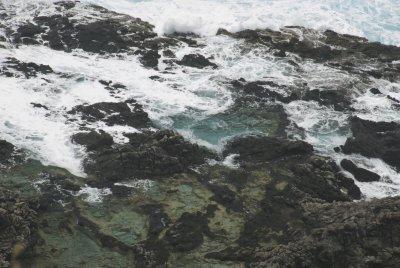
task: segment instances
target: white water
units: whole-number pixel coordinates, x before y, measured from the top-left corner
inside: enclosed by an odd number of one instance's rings
[[[316,29],[331,29],[338,32],[352,34],[366,37],[371,40],[400,46],[400,5],[398,0],[273,0],[146,0],[85,0],[123,13],[127,13],[133,16],[141,18],[154,24],[158,33],[185,32],[194,32],[206,36],[214,35],[219,27],[225,28],[232,31],[237,31],[245,29],[264,28],[278,29],[283,26],[298,25]]]
[[[400,121],[400,112],[392,108],[387,98],[369,93],[365,82],[332,68],[309,62],[301,63],[301,73],[284,59],[279,59],[261,48],[242,54],[239,49],[243,42],[220,36],[214,36],[219,27],[234,31],[249,28],[278,28],[285,25],[301,25],[317,29],[332,29],[339,32],[364,36],[374,41],[400,45],[400,6],[395,0],[355,1],[324,0],[318,1],[305,0],[295,1],[282,0],[234,1],[155,0],[143,1],[112,0],[84,0],[124,13],[139,17],[155,25],[159,35],[176,31],[194,32],[203,36],[197,40],[208,45],[203,48],[180,47],[174,50],[178,58],[190,53],[201,53],[207,57],[212,56],[220,68],[216,70],[201,70],[180,66],[171,74],[143,68],[135,56],[105,57],[77,51],[66,53],[38,46],[0,49],[0,65],[8,57],[14,57],[22,61],[50,65],[54,71],[67,74],[71,78],[61,78],[55,74],[43,75],[31,79],[0,76],[0,137],[28,150],[43,163],[63,167],[78,175],[84,175],[81,168],[81,161],[85,153],[82,149],[70,142],[70,136],[79,130],[79,122],[68,122],[65,116],[66,111],[79,104],[91,104],[103,101],[114,102],[133,98],[143,105],[153,121],[164,127],[177,129],[188,138],[215,149],[220,149],[224,141],[232,135],[245,133],[249,130],[216,138],[205,135],[200,136],[192,128],[193,122],[198,122],[224,111],[232,104],[232,95],[223,82],[242,77],[249,81],[266,79],[291,88],[306,82],[311,89],[322,88],[334,84],[339,88],[351,87],[360,94],[354,107],[358,116],[371,120]],[[333,147],[343,144],[350,133],[346,124],[349,114],[339,113],[314,103],[294,102],[285,107],[290,118],[306,131],[306,140],[312,144],[323,154],[332,154]],[[353,161],[379,174],[383,174],[384,180],[376,183],[358,183],[366,197],[381,197],[400,193],[400,175],[381,161],[368,159],[358,156],[349,156]],[[48,0],[23,1],[19,0],[2,0],[5,5],[15,10],[13,22],[29,20],[34,12],[44,14],[54,12]],[[376,79],[373,84],[384,93],[400,99],[400,83]],[[125,142],[122,132],[134,132],[138,130],[124,126],[109,127],[101,124],[93,124],[92,128],[101,128],[112,134],[117,142]],[[128,89],[112,97],[98,81],[99,79],[122,83]],[[47,105],[49,111],[32,107],[31,102]],[[166,82],[157,82],[148,78],[154,75],[162,77]],[[335,155],[336,160],[340,161],[345,156]],[[233,159],[227,159],[226,163],[234,165]],[[76,14],[82,18],[86,11],[82,7],[82,14]],[[167,66],[159,65],[161,71]],[[181,122],[179,116],[186,117]]]

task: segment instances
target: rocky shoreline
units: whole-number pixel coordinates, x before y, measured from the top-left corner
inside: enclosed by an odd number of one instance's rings
[[[398,267],[400,263],[400,196],[366,200],[357,183],[383,180],[382,176],[351,161],[352,154],[379,159],[396,170],[400,169],[400,125],[395,122],[377,122],[359,118],[353,105],[358,93],[347,90],[343,84],[330,88],[312,89],[306,83],[293,87],[271,81],[251,81],[238,77],[224,79],[222,84],[232,92],[233,102],[229,109],[214,116],[236,128],[235,120],[255,127],[257,132],[228,139],[221,152],[196,144],[172,129],[162,128],[151,119],[144,104],[132,98],[111,102],[78,105],[62,114],[68,124],[76,124],[80,130],[69,137],[72,143],[85,148],[86,154],[83,165],[87,177],[76,176],[62,168],[42,165],[27,152],[4,140],[0,140],[0,267]],[[212,57],[190,53],[178,58],[173,50],[179,46],[200,47],[197,35],[179,33],[158,37],[152,25],[139,19],[109,11],[101,7],[73,1],[62,1],[52,4],[56,14],[46,16],[35,16],[28,22],[12,25],[12,16],[0,1],[0,27],[5,29],[0,38],[0,48],[5,50],[10,46],[46,46],[54,50],[70,53],[80,50],[104,57],[121,54],[136,55],[144,68],[158,71],[159,63],[168,66],[150,79],[162,82],[161,74],[175,71],[176,66],[213,71],[220,68]],[[263,48],[288,61],[294,70],[303,72],[297,62],[308,61],[359,77],[372,95],[384,95],[379,89],[369,88],[372,80],[379,78],[391,82],[400,80],[400,48],[371,42],[359,37],[338,34],[332,31],[319,32],[301,27],[285,27],[281,31],[263,30],[247,30],[235,33],[220,29],[217,34],[240,40],[242,51]],[[317,103],[334,111],[350,115],[349,125],[352,135],[340,146],[332,148],[333,154],[344,154],[342,161],[321,153],[309,142],[304,141],[305,130],[290,119],[285,106],[295,102]],[[7,58],[0,67],[0,76],[32,79],[42,74],[71,79],[67,74],[54,71],[51,66]],[[128,88],[123,84],[104,79],[97,82],[111,95],[117,95]],[[124,144],[103,129],[111,126],[129,126],[137,131],[123,133]],[[31,102],[34,109],[47,113],[56,112],[42,103]],[[386,95],[392,106],[398,106],[398,99]]]

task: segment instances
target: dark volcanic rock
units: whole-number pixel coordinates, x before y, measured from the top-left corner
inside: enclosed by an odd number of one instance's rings
[[[107,133],[101,130],[99,132],[95,131],[85,132],[75,134],[71,137],[72,141],[78,144],[83,145],[90,151],[94,150],[94,151],[103,149],[111,147],[111,146],[114,142],[113,143],[113,138]]]
[[[391,63],[400,59],[400,47],[370,42],[364,38],[348,35],[342,35],[329,30],[323,32],[296,26],[282,27],[279,31],[274,31],[269,29],[255,30],[245,30],[235,33],[231,33],[221,28],[217,34],[227,35],[236,38],[245,40],[247,45],[242,47],[244,52],[250,47],[255,47],[260,46],[270,48],[272,52],[279,57],[291,58],[290,54],[294,54],[304,60],[311,59],[318,63],[325,63],[331,67],[354,74],[361,75],[363,78],[371,76],[375,78],[388,80],[392,82],[398,80],[400,76],[398,68]],[[367,64],[370,68],[364,68]],[[292,62],[289,59],[288,63]]]
[[[102,121],[111,126],[116,125],[125,125],[137,128],[143,128],[150,127],[150,120],[147,113],[143,111],[143,107],[134,100],[127,100],[129,101],[118,103],[104,102],[86,106],[82,105],[77,106],[67,113],[72,114],[77,114],[81,115],[82,119],[89,122],[93,122]],[[129,107],[132,106],[132,109]]]
[[[376,200],[372,202],[325,204],[305,203],[298,208],[297,216],[293,209],[289,215],[289,207],[284,211],[291,219],[285,223],[273,233],[268,227],[271,220],[275,222],[274,217],[266,217],[264,223],[260,214],[257,223],[253,220],[259,227],[252,230],[258,236],[252,235],[249,242],[239,247],[233,246],[222,251],[208,254],[207,257],[227,261],[244,261],[247,267],[370,267],[396,267],[400,256],[398,249],[400,242],[398,237],[400,217],[399,209],[400,201],[397,197],[381,200]],[[286,240],[276,244],[277,239],[279,239],[279,231],[287,233]],[[260,243],[268,244],[267,236],[275,242],[270,246],[264,246]]]
[[[35,242],[35,235],[37,224],[36,204],[33,200],[31,201],[21,199],[18,195],[9,191],[0,188],[0,267],[9,267],[11,259],[14,259],[24,251],[31,248]]]
[[[380,90],[376,88],[371,88],[370,91],[372,94],[377,95],[382,94]]]
[[[165,239],[167,241],[174,251],[184,252],[192,250],[200,246],[203,242],[203,234],[210,235],[210,232],[208,228],[208,218],[200,213],[192,214],[184,212],[178,221],[166,232]]]
[[[260,101],[279,101],[283,103],[288,103],[292,101],[300,99],[299,95],[293,92],[288,96],[283,96],[272,89],[278,89],[288,91],[290,92],[290,90],[284,86],[279,85],[271,81],[258,81],[250,82],[244,81],[239,79],[239,80],[232,81],[231,85],[233,86],[234,92],[242,96],[252,96],[256,97]]]
[[[283,52],[291,52],[297,54],[303,58],[309,58],[320,62],[349,57],[363,57],[374,58],[383,61],[390,61],[400,59],[400,48],[395,46],[386,45],[378,43],[370,43],[364,38],[348,35],[342,35],[329,30],[323,32],[319,32],[301,27],[294,26],[282,28],[279,32],[268,29],[258,30],[245,30],[235,33],[231,33],[221,28],[217,34],[222,34],[231,36],[235,38],[245,39],[249,43],[259,43],[280,51],[280,55],[283,56]],[[317,45],[315,41],[320,41]],[[335,46],[343,49],[334,48]]]
[[[375,122],[361,119],[357,117],[354,117],[350,119],[351,125],[351,129],[353,134],[353,138],[348,138],[343,148],[343,152],[347,154],[358,153],[368,157],[380,158],[384,161],[400,170],[400,125],[393,122]]]
[[[355,179],[362,182],[366,182],[379,181],[381,177],[377,174],[368,170],[358,167],[351,161],[347,159],[343,159],[340,164],[341,164],[342,168],[354,175]]]
[[[183,57],[182,60],[178,61],[177,63],[181,65],[197,68],[202,69],[207,67],[211,67],[215,70],[218,66],[214,63],[213,63],[202,55],[198,54],[188,54]]]
[[[153,179],[159,176],[166,176],[182,172],[187,171],[190,166],[204,163],[206,159],[215,157],[211,152],[204,148],[186,141],[180,135],[168,130],[161,130],[163,131],[129,134],[130,144],[119,145],[112,149],[102,150],[91,155],[85,166],[86,173],[94,174],[102,180],[111,181],[115,181],[137,177],[144,177],[151,176]]]
[[[47,110],[48,110],[50,109],[46,106],[39,103],[31,103],[31,105],[35,108],[41,108]]]
[[[9,161],[12,156],[14,152],[15,148],[12,144],[4,140],[0,140],[0,162],[3,163],[7,161]]]
[[[7,58],[7,59],[4,63],[5,65],[6,66],[0,69],[0,74],[4,74],[7,76],[20,76],[19,72],[20,73],[27,78],[37,77],[39,73],[44,74],[54,73],[51,67],[47,65],[38,64],[30,62],[26,63],[27,62],[22,62],[15,58]]]
[[[88,52],[99,53],[115,53],[128,51],[132,47],[142,47],[145,40],[154,38],[156,35],[153,31],[154,26],[139,19],[116,13],[95,5],[87,5],[77,2],[64,2],[54,2],[54,14],[47,16],[38,16],[34,17],[33,22],[19,26],[17,30],[11,33],[12,38],[15,43],[34,44],[42,44],[47,45],[52,49],[68,51],[78,48]],[[82,12],[79,8],[84,8],[86,13],[84,18],[77,19],[73,17],[78,12]]]
[[[158,60],[161,56],[158,52],[157,50],[146,50],[148,51],[141,52],[140,61],[145,67],[153,68],[157,68],[158,66]]]
[[[168,214],[164,213],[163,206],[158,204],[149,204],[141,207],[141,208],[145,214],[149,215],[149,228],[148,237],[151,239],[157,238],[160,233],[171,223],[171,219],[169,218]]]
[[[341,111],[351,109],[351,102],[348,96],[346,96],[346,92],[342,92],[337,90],[323,90],[321,91],[317,89],[306,92],[304,97],[302,98],[305,100],[309,101],[311,100],[319,102],[321,105],[328,106],[333,106],[334,110]]]
[[[24,159],[24,156],[15,146],[8,142],[4,140],[0,140],[0,171],[3,169],[7,169],[15,165],[15,164],[22,163]]]
[[[313,153],[313,147],[309,144],[305,142],[301,141],[289,141],[284,139],[274,138],[259,136],[246,136],[248,137],[237,138],[229,142],[225,148],[224,155],[233,154],[239,154],[238,160],[253,163],[275,160],[289,156],[298,155],[305,155]]]

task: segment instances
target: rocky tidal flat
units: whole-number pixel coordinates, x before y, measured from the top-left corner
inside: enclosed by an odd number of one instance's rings
[[[27,3],[0,0],[0,267],[216,267],[400,267],[400,65],[400,47],[373,42],[361,37],[295,26],[270,29],[231,31],[220,28],[216,35],[204,37],[190,32],[158,33],[150,22],[82,1],[35,1]]]

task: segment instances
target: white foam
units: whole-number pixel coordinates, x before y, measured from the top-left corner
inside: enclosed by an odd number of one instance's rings
[[[233,169],[236,169],[240,167],[240,165],[236,162],[236,158],[240,155],[236,154],[231,154],[227,156],[226,156],[222,163],[224,165]]]
[[[135,17],[139,17],[155,25],[157,32],[161,34],[175,32],[192,32],[207,36],[214,35],[220,27],[233,31],[246,29],[267,28],[278,29],[283,26],[292,25],[298,25],[316,29],[331,29],[341,33],[353,34],[367,37],[372,40],[391,44],[400,45],[399,17],[400,7],[397,0],[377,0],[373,1],[353,0],[340,1],[336,0],[300,0],[296,1],[288,0],[187,0],[172,0],[168,1],[160,0],[137,1],[133,0],[86,0],[86,2],[95,3],[116,11],[129,14]]]
[[[84,200],[87,202],[92,203],[98,203],[103,201],[104,197],[112,194],[111,190],[108,188],[100,189],[87,186],[85,186],[85,187],[78,191],[76,195],[79,196],[84,196]]]
[[[152,186],[153,188],[154,183],[153,181],[146,179],[137,179],[124,183],[115,183],[116,186],[124,186],[130,188],[141,189],[145,191],[148,191]]]
[[[376,0],[372,2],[354,0],[350,1],[324,0],[319,1],[305,0],[294,1],[284,0],[215,1],[207,0],[151,0],[147,1],[107,0],[90,0],[93,2],[123,13],[127,13],[153,23],[160,34],[177,31],[194,32],[202,35],[197,41],[208,45],[204,47],[181,46],[173,49],[179,59],[190,53],[199,53],[210,58],[220,67],[215,70],[175,66],[173,70],[164,73],[142,67],[137,57],[132,55],[108,56],[95,55],[78,50],[71,53],[66,53],[39,46],[21,46],[17,48],[0,49],[0,63],[7,57],[14,57],[22,61],[50,65],[54,71],[67,74],[70,78],[63,78],[56,74],[41,75],[32,79],[0,77],[1,92],[0,105],[0,137],[31,151],[32,155],[45,163],[66,168],[77,175],[83,175],[81,161],[84,156],[83,149],[70,142],[70,136],[79,131],[79,122],[67,122],[66,111],[77,105],[101,102],[118,102],[133,98],[143,105],[152,120],[162,127],[178,129],[186,138],[219,151],[228,137],[221,138],[216,145],[198,137],[191,127],[196,122],[227,110],[233,103],[232,93],[227,89],[227,81],[242,77],[249,81],[268,80],[287,87],[282,89],[273,88],[283,94],[288,94],[288,90],[306,85],[311,89],[331,88],[333,84],[339,89],[351,88],[358,95],[354,106],[356,115],[367,119],[392,121],[400,118],[398,110],[391,108],[388,98],[367,92],[370,86],[357,77],[330,67],[308,61],[299,61],[299,69],[289,63],[287,58],[277,58],[266,48],[243,50],[244,42],[221,36],[214,36],[218,28],[222,27],[232,31],[248,28],[270,28],[277,29],[285,25],[302,25],[317,29],[329,28],[340,32],[366,36],[371,39],[391,44],[400,44],[400,31],[397,26],[400,7],[392,0]],[[305,130],[305,139],[323,154],[332,154],[333,147],[343,144],[350,133],[347,120],[350,115],[310,102],[297,101],[284,106],[290,119]],[[368,197],[377,197],[399,193],[396,171],[376,160],[361,159],[357,163],[384,175],[394,183],[382,182],[358,185]],[[32,14],[50,14],[55,12],[50,0],[25,1],[21,0],[2,0],[14,13],[10,21],[3,22],[10,27],[32,19]],[[128,141],[122,133],[138,131],[128,126],[107,126],[103,123],[92,123],[89,127],[103,129],[111,134],[116,142],[123,143]],[[372,83],[385,94],[400,99],[400,84],[377,79]],[[100,79],[121,83],[127,88],[112,96],[99,82]],[[91,19],[83,5],[79,4],[78,11],[74,16],[79,19]],[[48,106],[49,111],[32,108],[31,101]],[[99,200],[96,196],[102,189],[86,188],[87,194],[94,193],[94,200]],[[190,121],[176,127],[178,115]],[[235,167],[234,156],[226,159],[225,164]],[[148,78],[155,75],[160,76],[164,82],[154,81]],[[165,70],[167,64],[159,63],[160,71]]]
[[[374,182],[360,182],[355,180],[356,185],[358,186],[363,194],[367,199],[376,198],[381,198],[389,196],[397,196],[400,192],[400,174],[392,167],[383,162],[382,160],[374,158],[369,158],[354,154],[350,155],[336,154],[336,161],[339,166],[340,162],[344,158],[352,160],[357,166],[369,170],[381,176],[381,180]],[[351,173],[343,171],[347,176],[354,179],[354,177]]]

